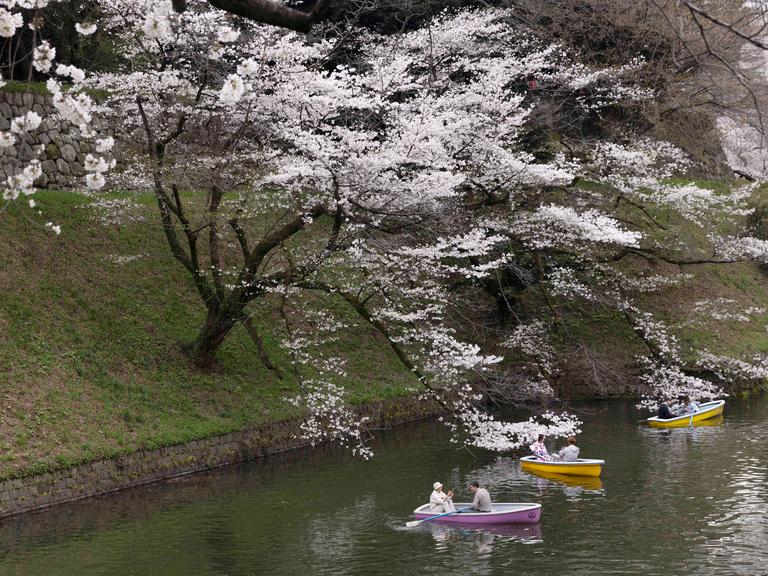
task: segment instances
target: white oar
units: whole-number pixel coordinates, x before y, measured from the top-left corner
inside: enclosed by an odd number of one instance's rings
[[[694,410],[691,414],[689,425],[689,428],[693,429],[693,420],[694,416],[698,410],[696,409],[694,409]]]
[[[444,513],[423,519],[420,520],[410,521],[406,523],[406,527],[414,527],[419,525],[423,522],[426,522],[438,518],[458,513],[462,512],[462,511],[470,509],[472,507],[466,507],[450,512]]]

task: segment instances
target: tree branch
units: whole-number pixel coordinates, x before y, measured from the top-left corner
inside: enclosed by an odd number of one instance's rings
[[[725,29],[733,34],[758,48],[764,50],[768,50],[768,45],[752,36],[744,33],[737,29],[732,25],[721,20],[699,7],[686,0],[681,0],[680,4],[685,6],[694,15],[698,15],[716,25]]]
[[[225,291],[222,274],[222,263],[217,219],[219,206],[223,195],[223,191],[219,186],[214,184],[211,188],[210,193],[209,216],[210,220],[209,225],[209,249],[212,275],[217,294],[220,300],[224,300]]]
[[[335,290],[330,286],[320,282],[308,282],[306,283],[299,283],[298,286],[303,288],[323,291],[332,294],[337,294],[344,298],[348,303],[357,313],[362,318],[378,331],[387,341],[390,347],[404,366],[417,377],[420,382],[429,390],[434,390],[430,384],[425,374],[413,363],[408,355],[398,343],[394,339],[385,325],[380,321],[373,317],[366,307],[365,304],[355,297],[340,290]]]
[[[283,226],[271,232],[255,246],[251,252],[243,272],[249,275],[255,274],[264,257],[272,250],[280,244],[304,228],[307,224],[307,218],[315,219],[326,212],[322,206],[317,206],[304,214],[300,214]]]
[[[304,33],[309,32],[319,13],[327,5],[327,0],[318,0],[310,12],[303,12],[289,7],[279,2],[271,0],[208,0],[211,5],[227,12],[259,22]],[[184,0],[175,0],[174,7],[178,4],[184,4]]]
[[[282,371],[277,368],[271,361],[264,345],[263,339],[261,337],[252,321],[251,316],[245,316],[242,322],[251,338],[256,346],[260,360],[267,369],[274,371],[278,378],[282,380],[283,376]]]

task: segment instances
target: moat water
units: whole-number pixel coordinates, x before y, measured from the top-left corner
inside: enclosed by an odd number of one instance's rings
[[[0,523],[0,575],[114,576],[379,575],[612,575],[719,576],[768,574],[768,400],[729,400],[723,419],[692,429],[657,430],[646,427],[642,415],[628,402],[606,402],[574,406],[586,422],[579,442],[583,456],[606,459],[602,479],[564,482],[522,472],[515,457],[456,448],[439,422],[427,422],[381,433],[374,441],[376,456],[365,462],[335,448],[289,454],[7,520]],[[413,509],[426,500],[436,479],[458,492],[458,500],[470,498],[465,486],[475,478],[488,487],[495,501],[542,502],[544,515],[540,526],[474,530],[429,523],[412,530],[404,527]]]

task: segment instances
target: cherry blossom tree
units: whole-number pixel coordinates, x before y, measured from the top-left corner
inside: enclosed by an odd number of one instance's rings
[[[515,446],[530,440],[529,427],[497,423],[477,408],[477,393],[466,383],[500,360],[458,337],[446,317],[453,300],[446,278],[481,279],[507,260],[502,248],[514,231],[494,232],[499,223],[484,218],[482,208],[501,201],[510,206],[541,187],[566,184],[575,177],[565,161],[541,165],[515,145],[530,108],[515,87],[533,72],[585,95],[583,106],[608,105],[613,99],[648,96],[620,83],[626,68],[587,72],[554,46],[542,46],[514,30],[505,11],[472,11],[437,17],[428,29],[394,37],[365,35],[356,67],[329,62],[330,43],[241,22],[189,2],[185,13],[173,13],[167,3],[146,11],[134,0],[104,5],[105,27],[123,38],[127,50],[147,64],[122,73],[94,75],[88,85],[108,92],[107,108],[123,120],[122,143],[141,142],[141,148],[123,149],[147,169],[171,252],[191,274],[209,315],[190,351],[197,364],[213,363],[216,350],[236,324],[243,323],[259,347],[260,337],[250,320],[251,308],[270,294],[289,295],[295,290],[322,291],[340,299],[386,338],[395,354],[419,379],[429,394],[460,415],[460,425],[487,444]],[[329,377],[306,382],[309,404],[334,414],[340,389]],[[611,218],[593,211],[583,215],[583,236],[614,228],[619,242],[632,241]],[[551,428],[565,434],[575,429],[575,420],[551,415]],[[550,213],[543,207],[514,223],[522,229]],[[284,344],[304,364],[309,358],[297,348],[303,339],[289,338]],[[560,218],[579,221],[579,214],[567,210]],[[489,47],[488,31],[493,33],[495,52]]]
[[[361,32],[355,40],[355,61],[336,62],[330,40],[261,25],[259,21],[305,31],[323,5],[304,15],[268,1],[103,0],[98,21],[79,23],[78,32],[88,35],[97,26],[116,40],[127,63],[122,69],[88,75],[73,66],[55,66],[54,48],[41,39],[35,49],[35,69],[51,75],[48,86],[62,120],[96,142],[85,183],[96,199],[107,181],[152,190],[168,249],[192,279],[207,316],[188,352],[204,370],[214,364],[217,350],[237,324],[248,330],[265,365],[276,370],[250,317],[265,298],[291,299],[315,291],[339,300],[381,335],[404,366],[416,376],[425,396],[441,403],[452,415],[447,424],[475,445],[498,450],[520,447],[540,433],[566,436],[579,430],[574,416],[548,411],[526,422],[506,422],[485,411],[481,402],[488,396],[509,399],[552,396],[550,380],[557,370],[547,332],[560,329],[553,299],[581,299],[610,307],[622,314],[649,351],[639,360],[647,392],[705,397],[722,393],[716,384],[686,373],[678,343],[666,325],[643,309],[641,296],[675,281],[639,272],[633,261],[687,264],[766,260],[768,243],[744,234],[738,224],[749,212],[750,185],[722,194],[694,184],[673,184],[671,177],[685,172],[690,161],[679,148],[629,132],[613,141],[582,142],[577,150],[562,145],[545,161],[528,152],[522,142],[532,116],[555,101],[597,116],[619,103],[648,101],[655,93],[635,81],[645,61],[631,54],[624,63],[603,67],[584,66],[560,45],[543,43],[517,25],[510,10],[482,9],[442,13],[420,29],[390,36]],[[344,326],[331,316],[299,324],[286,316],[283,342],[303,392],[291,400],[308,410],[302,433],[314,440],[337,440],[368,457],[363,423],[345,403],[343,359],[320,355],[317,342],[329,342]],[[549,320],[517,319],[492,351],[469,338],[458,319],[466,290],[487,290],[501,306],[508,306],[505,279],[540,287],[553,311]],[[667,209],[704,231],[706,247],[680,245],[654,214]],[[8,200],[31,193],[40,165],[33,160],[4,192]],[[15,120],[0,144],[37,128],[42,119],[31,113]],[[0,30],[11,32],[24,24],[9,10],[0,15]],[[95,133],[92,120],[97,113],[114,129],[110,136]],[[701,362],[734,368],[742,365],[704,354]],[[501,357],[507,353],[521,361],[511,373]],[[82,88],[98,89],[105,97],[97,104]],[[123,173],[110,174],[119,157]],[[313,365],[312,378],[297,367]]]

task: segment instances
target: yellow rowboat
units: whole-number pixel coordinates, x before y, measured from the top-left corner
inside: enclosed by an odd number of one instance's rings
[[[725,401],[723,400],[714,401],[700,404],[698,411],[692,414],[686,414],[668,419],[660,419],[656,416],[647,419],[648,424],[653,427],[664,428],[681,428],[719,416],[723,413]]]
[[[553,473],[574,476],[584,476],[599,477],[605,460],[591,459],[579,459],[574,462],[548,461],[538,460],[536,456],[525,456],[520,459],[522,469],[526,471],[541,473]]]
[[[529,473],[538,477],[559,482],[572,487],[579,487],[588,490],[601,490],[603,486],[601,479],[595,476],[583,476],[567,475],[559,473],[546,472],[542,471],[534,471],[528,470]]]

